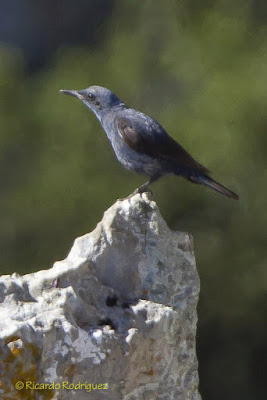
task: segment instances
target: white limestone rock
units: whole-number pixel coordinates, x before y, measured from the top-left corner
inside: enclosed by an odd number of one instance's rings
[[[0,397],[5,400],[19,398],[69,399],[148,400],[199,400],[197,364],[195,345],[197,316],[196,309],[199,291],[199,278],[196,270],[191,237],[185,233],[171,231],[161,216],[155,202],[149,200],[147,194],[137,194],[129,199],[119,200],[105,212],[103,219],[92,232],[76,239],[67,259],[54,264],[53,268],[24,276],[16,274],[0,277]]]

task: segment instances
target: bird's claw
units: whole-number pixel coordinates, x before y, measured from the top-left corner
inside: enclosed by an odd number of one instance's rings
[[[145,188],[140,187],[138,188],[137,188],[128,196],[124,198],[118,199],[122,201],[125,200],[129,199],[137,194],[138,194],[142,195],[142,193],[146,193],[149,197],[150,199],[153,195],[153,192],[149,189],[147,187]]]
[[[147,193],[150,197],[153,196],[153,192],[147,187],[141,188],[143,187],[138,187],[140,188],[136,188],[133,193],[128,196],[128,198],[129,198],[137,194]]]

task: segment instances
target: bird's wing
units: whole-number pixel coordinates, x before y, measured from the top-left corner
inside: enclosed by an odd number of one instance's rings
[[[173,162],[179,166],[191,168],[205,173],[209,173],[208,169],[192,158],[189,153],[172,138],[167,133],[160,125],[153,120],[149,120],[148,126],[145,122],[141,124],[129,118],[117,117],[116,122],[118,128],[123,138],[127,145],[139,153],[143,153],[155,158],[159,158]]]

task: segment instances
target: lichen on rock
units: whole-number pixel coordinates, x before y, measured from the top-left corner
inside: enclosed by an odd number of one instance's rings
[[[155,202],[150,200],[147,194],[136,194],[130,198],[118,201],[104,213],[103,219],[92,232],[76,239],[70,252],[65,260],[58,262],[50,269],[23,276],[16,274],[0,277],[0,308],[0,393],[2,400],[21,398],[87,399],[90,394],[91,399],[125,400],[142,399],[199,400],[197,364],[195,341],[197,317],[196,309],[199,291],[199,280],[196,268],[191,235],[184,233],[171,231],[162,217]],[[27,382],[50,385],[45,388],[26,388]],[[25,386],[20,391],[14,386],[20,381]]]

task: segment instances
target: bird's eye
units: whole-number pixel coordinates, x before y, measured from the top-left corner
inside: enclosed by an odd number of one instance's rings
[[[89,100],[93,101],[95,99],[95,95],[91,93],[88,93],[88,96]]]

